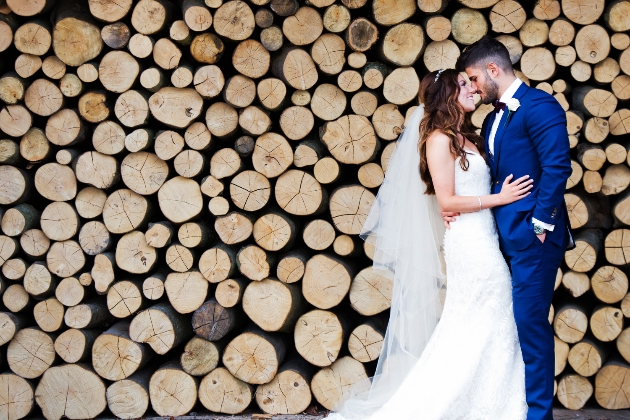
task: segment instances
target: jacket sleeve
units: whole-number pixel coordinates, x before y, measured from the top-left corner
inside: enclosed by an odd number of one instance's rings
[[[526,125],[528,133],[536,149],[542,169],[541,177],[538,183],[538,192],[536,205],[533,212],[533,217],[544,223],[553,225],[563,210],[562,206],[566,187],[566,182],[572,171],[569,151],[570,147],[568,136],[566,114],[555,98],[550,95],[537,95],[527,106],[527,112]]]

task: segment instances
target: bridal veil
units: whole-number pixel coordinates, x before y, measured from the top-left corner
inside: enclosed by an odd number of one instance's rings
[[[389,162],[385,178],[360,234],[361,238],[374,246],[373,266],[375,270],[384,271],[387,276],[393,276],[393,290],[389,321],[375,374],[369,381],[355,384],[350,391],[350,397],[335,409],[346,419],[362,419],[374,413],[387,402],[403,381],[421,355],[438,322],[442,307],[439,295],[446,280],[440,251],[444,230],[436,196],[424,194],[425,186],[420,177],[419,168],[420,158],[418,148],[420,123],[424,115],[424,108],[421,104],[413,113],[399,139]]]

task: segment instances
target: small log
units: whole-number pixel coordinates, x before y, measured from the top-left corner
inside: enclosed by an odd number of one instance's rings
[[[219,138],[228,139],[236,135],[238,127],[238,112],[231,106],[222,102],[214,102],[208,109],[206,116],[206,123],[211,134]]]
[[[354,20],[349,24],[345,33],[345,39],[348,46],[355,52],[364,52],[370,49],[377,40],[378,38],[378,28],[371,22],[367,19],[363,18],[359,18]]]
[[[14,337],[8,345],[6,354],[8,365],[13,372],[22,377],[28,379],[38,378],[52,365],[55,359],[55,353],[53,340],[50,334],[44,332],[36,328],[24,328],[16,333]]]
[[[131,24],[140,34],[149,35],[155,34],[163,30],[170,22],[173,12],[174,7],[171,3],[164,0],[141,0],[134,7],[131,18]]]
[[[314,369],[302,360],[298,358],[292,358],[282,364],[277,374],[272,381],[266,384],[259,385],[256,390],[256,401],[258,405],[265,413],[272,414],[298,414],[307,409],[311,402],[311,397],[310,382],[314,373]]]
[[[492,7],[489,18],[493,31],[500,33],[512,33],[518,31],[526,23],[526,12],[523,8],[517,1],[508,0],[499,2]]]
[[[617,229],[610,232],[606,237],[604,242],[606,259],[611,264],[624,267],[630,264],[630,230],[626,229]]]
[[[300,142],[298,146],[295,150],[293,165],[299,168],[307,167],[316,165],[325,155],[325,147],[319,142],[313,139],[308,139]]]
[[[115,280],[114,268],[115,264],[115,256],[110,253],[102,253],[95,256],[94,260],[94,264],[90,274],[94,284],[96,292],[100,294],[106,294],[110,286]]]
[[[198,309],[203,303],[206,298],[208,291],[208,283],[198,270],[184,273],[172,273],[168,275],[164,284],[165,290],[169,300],[174,309],[183,314],[189,313]]]
[[[253,221],[251,217],[246,214],[237,212],[231,212],[224,216],[216,218],[214,227],[222,242],[228,245],[236,244],[244,241],[252,235],[253,231]]]
[[[553,54],[545,47],[534,47],[526,50],[521,57],[521,70],[528,79],[539,81],[543,81],[552,78],[556,71],[556,65]]]
[[[1,218],[1,227],[4,234],[12,237],[20,235],[24,232],[32,228],[40,217],[40,213],[35,208],[29,204],[25,204],[23,203],[7,210]]]
[[[140,84],[147,90],[154,93],[158,91],[163,88],[166,83],[166,79],[164,74],[159,68],[155,67],[150,67],[142,72],[140,75]]]
[[[568,356],[568,361],[572,368],[579,374],[585,377],[589,377],[595,375],[600,369],[606,360],[608,353],[607,349],[600,344],[597,340],[587,339],[583,339],[582,341],[574,345],[571,349]]]
[[[207,160],[205,156],[196,150],[184,150],[175,157],[173,164],[177,173],[183,177],[188,178],[192,178],[202,173],[207,167]]]
[[[15,71],[20,77],[27,78],[31,76],[41,69],[42,61],[40,57],[34,55],[28,54],[20,54],[15,61]]]
[[[606,90],[594,88],[590,86],[578,86],[573,91],[573,108],[584,113],[586,115],[590,117],[600,117],[605,118],[609,117],[615,112],[618,101],[614,94]]]
[[[322,72],[329,75],[335,75],[341,72],[346,61],[344,54],[345,52],[345,44],[343,39],[339,36],[335,34],[324,34],[316,40],[311,48],[311,55],[314,61]]]
[[[567,374],[560,379],[558,383],[557,398],[563,406],[571,410],[578,410],[584,407],[587,401],[593,395],[593,387],[588,379],[576,374]]]
[[[624,164],[617,164],[608,167],[603,178],[602,191],[603,195],[613,195],[624,191],[630,184],[630,169]]]
[[[112,113],[112,105],[108,100],[106,93],[102,91],[95,91],[93,92],[88,92],[82,95],[78,103],[78,109],[81,116],[87,121],[93,123],[98,123],[106,120]]]
[[[236,265],[236,253],[230,248],[223,244],[219,244],[203,252],[199,260],[199,270],[208,282],[213,283],[219,283],[229,278],[235,274],[237,268]]]
[[[94,342],[98,336],[99,333],[95,330],[69,329],[59,335],[54,342],[54,347],[57,354],[67,363],[76,363],[82,361],[89,361],[91,358],[91,353]]]
[[[28,313],[32,308],[32,302],[28,293],[21,284],[13,284],[7,287],[2,296],[4,306],[13,313]]]
[[[369,320],[356,327],[349,336],[348,343],[348,349],[353,358],[363,363],[367,363],[378,359],[383,345],[385,334],[386,324],[379,318],[370,318]]]
[[[248,245],[240,249],[236,256],[236,260],[239,271],[251,280],[259,281],[269,277],[271,267],[275,262],[275,256],[266,252],[262,249],[254,245]]]
[[[204,303],[193,313],[191,323],[194,331],[196,335],[210,341],[218,341],[230,333],[239,331],[247,322],[247,318],[240,308],[226,308],[217,303],[215,299],[210,299]]]
[[[92,364],[96,372],[105,379],[116,381],[127,378],[145,365],[153,356],[147,345],[135,342],[131,340],[128,332],[130,323],[129,321],[120,321],[101,334],[96,339],[92,348]]]
[[[195,122],[188,127],[185,132],[184,137],[187,146],[194,150],[200,151],[208,149],[211,146],[212,142],[211,134],[206,125],[200,122]]]
[[[332,312],[319,310],[316,309],[301,316],[297,321],[294,334],[295,347],[302,357],[311,364],[322,367],[331,365],[337,358],[343,345],[347,339],[350,332],[349,325],[346,319],[340,315]]]
[[[108,387],[106,392],[108,407],[115,416],[122,419],[133,419],[140,418],[144,415],[148,408],[149,402],[149,383],[151,371],[146,369],[136,373],[128,378],[115,382]]]
[[[201,114],[203,100],[196,90],[190,88],[180,89],[170,87],[166,87],[161,89],[152,96],[149,101],[149,105],[152,115],[159,121],[171,127],[180,128],[186,128],[195,119]]]
[[[217,34],[234,41],[240,41],[249,38],[252,34],[255,28],[255,19],[254,14],[249,6],[245,2],[238,0],[233,0],[225,3],[216,10],[214,17],[214,28]]]
[[[349,291],[351,282],[354,272],[347,264],[335,258],[322,254],[318,254],[308,260],[305,268],[305,272],[302,285],[302,293],[307,301],[320,309],[329,309],[339,304]]]
[[[262,216],[255,222],[253,230],[254,239],[259,246],[268,251],[278,251],[284,248],[290,248],[293,244],[297,235],[297,230],[294,222],[285,215],[279,212],[271,212]]]
[[[630,387],[630,384],[627,378],[630,371],[628,364],[615,360],[611,360],[602,367],[595,378],[595,400],[604,408],[613,410],[630,408],[630,404],[627,399],[621,397],[621,395],[625,395]]]
[[[352,308],[362,315],[367,316],[374,315],[388,309],[391,305],[391,299],[393,284],[393,278],[384,275],[376,271],[371,266],[363,270],[356,275],[350,288],[349,295]]]
[[[255,147],[252,157],[254,168],[263,175],[268,178],[276,177],[283,174],[293,161],[293,151],[285,138],[279,134],[273,133],[265,133],[256,140]]]
[[[324,184],[330,184],[338,180],[341,175],[341,169],[337,161],[329,156],[327,156],[317,161],[317,162],[313,168],[313,175],[315,175],[315,179]]]
[[[182,4],[183,19],[191,30],[198,32],[205,31],[212,25],[212,16],[210,10],[208,10],[203,0],[184,0]]]
[[[25,54],[29,54],[39,56],[46,54],[52,44],[51,24],[48,22],[40,20],[35,20],[26,23],[17,28],[13,37],[13,42],[16,49]]]
[[[570,292],[573,297],[578,297],[590,290],[591,285],[589,276],[583,273],[579,273],[574,271],[567,271],[562,278],[562,283],[565,288]]]
[[[142,227],[146,224],[150,213],[150,203],[142,196],[130,190],[124,189],[120,189],[111,194],[107,199],[104,205],[103,212],[103,219],[106,227],[112,233],[121,234],[130,232],[135,229]]]
[[[623,327],[623,314],[619,308],[608,306],[599,306],[594,309],[590,319],[590,328],[595,337],[599,340],[605,342],[609,342],[614,340],[621,334]]]
[[[337,83],[341,89],[345,92],[355,92],[361,88],[362,84],[362,78],[361,74],[357,71],[353,70],[346,70],[339,74],[337,79]]]
[[[39,328],[46,332],[54,332],[59,330],[63,326],[64,320],[64,306],[55,298],[50,298],[36,304],[33,309],[33,316]]]
[[[22,105],[10,105],[3,108],[0,112],[0,129],[5,133],[13,137],[20,137],[27,133],[32,124],[32,116],[28,110]]]
[[[220,355],[225,343],[221,342],[212,342],[199,337],[193,337],[186,345],[180,359],[181,365],[184,371],[193,376],[205,376],[216,368],[220,359]]]
[[[332,156],[341,163],[352,164],[359,164],[364,163],[373,158],[379,148],[379,144],[374,129],[367,118],[357,115],[347,115],[341,117],[335,121],[328,122],[320,128],[320,139],[327,147]]]
[[[283,22],[282,31],[289,41],[294,45],[299,45],[299,46],[311,44],[318,38],[324,29],[321,15],[314,9],[310,7],[300,7],[295,14],[286,18]]]
[[[154,45],[155,43],[153,39],[147,36],[140,33],[135,33],[130,39],[128,44],[128,48],[132,55],[138,58],[146,58],[150,56],[153,52]]]
[[[130,54],[124,51],[110,51],[101,60],[99,66],[99,79],[105,89],[117,93],[124,93],[132,87],[140,73],[140,68],[136,59]]]
[[[403,67],[412,65],[417,61],[424,49],[425,45],[424,32],[421,25],[405,22],[399,24],[388,30],[382,43],[380,51],[387,61],[394,65]]]
[[[104,224],[96,221],[86,222],[79,233],[79,244],[85,253],[89,255],[96,255],[106,251],[112,246],[112,238]]]
[[[58,419],[65,417],[71,419],[86,418],[94,418],[104,411],[106,407],[106,386],[102,379],[87,365],[79,364],[68,364],[50,368],[45,372],[36,389],[35,394],[36,402],[42,409],[44,416],[49,419]],[[64,400],[64,404],[59,403]]]
[[[95,58],[101,53],[103,46],[103,42],[100,35],[100,29],[94,24],[88,8],[87,2],[78,3],[67,0],[61,0],[53,15],[53,48],[56,56],[68,66],[79,66]]]
[[[283,105],[287,91],[285,83],[282,80],[274,78],[267,78],[259,81],[257,88],[257,94],[260,101],[264,108],[271,111],[278,110]],[[297,75],[298,79],[303,76]],[[289,66],[290,62],[286,64]]]
[[[600,253],[603,242],[603,235],[601,231],[597,229],[583,229],[574,236],[576,247],[572,250],[567,251],[565,254],[565,261],[568,267],[573,270],[579,272],[588,272],[594,267],[598,254]]]
[[[222,359],[223,364],[235,377],[244,381],[250,384],[261,384],[270,382],[277,373],[280,365],[285,358],[286,350],[286,346],[283,340],[279,336],[268,333],[256,328],[251,327],[233,339],[226,347]]]
[[[60,241],[68,240],[77,234],[79,227],[79,218],[77,213],[73,206],[65,202],[53,202],[46,207],[42,213],[40,222],[43,233],[51,240]],[[90,226],[85,234],[88,237],[93,237],[97,230]],[[93,223],[101,223],[99,222],[90,222]],[[79,240],[81,243],[81,236]]]
[[[626,361],[630,360],[630,328],[626,328],[618,337],[616,341],[616,347],[620,354]],[[623,310],[626,309],[622,307],[622,312],[624,312],[624,315],[628,312]]]
[[[113,121],[104,121],[95,128],[92,140],[95,150],[106,155],[115,155],[123,151],[126,135],[124,129],[117,123]]]
[[[238,414],[244,411],[250,404],[254,396],[254,390],[252,386],[245,382],[240,380],[232,375],[228,370],[222,367],[218,367],[203,378],[199,387],[199,399],[205,408],[213,412],[229,414]]]
[[[548,26],[544,21],[534,18],[527,20],[523,26],[519,29],[519,38],[524,47],[533,47],[542,45],[548,41],[550,36],[550,30]]]
[[[159,273],[156,273],[146,278],[143,283],[142,288],[143,295],[150,300],[159,300],[163,296],[164,292],[164,276]]]
[[[61,92],[57,86],[48,80],[44,79],[38,79],[30,84],[24,95],[24,103],[29,110],[35,114],[41,116],[50,116],[62,108],[64,104],[64,98]]]
[[[335,33],[340,33],[346,30],[350,23],[351,19],[351,15],[349,10],[343,5],[337,4],[333,4],[327,7],[322,18],[324,28],[330,32]]]
[[[294,0],[272,0],[270,6],[271,10],[279,16],[284,17],[290,16],[295,14],[299,8],[299,3]]]
[[[157,257],[157,251],[152,247],[147,244],[144,233],[137,231],[133,231],[124,235],[119,241],[116,247],[116,253],[115,260],[119,268],[133,274],[144,274],[150,272],[156,263]]]
[[[107,306],[110,313],[117,318],[125,318],[134,314],[145,306],[142,297],[141,285],[140,281],[123,280],[114,283],[107,293]]]
[[[235,75],[227,80],[223,96],[226,103],[236,108],[244,108],[252,104],[256,95],[256,86],[254,80],[242,75]]]
[[[142,91],[128,90],[119,96],[114,106],[114,111],[117,118],[124,126],[132,128],[146,124],[149,118],[149,106],[147,102],[150,93]]]
[[[456,11],[451,19],[453,39],[459,43],[465,45],[471,45],[488,33],[488,26],[485,17],[479,11],[466,8],[461,8]]]
[[[40,195],[52,201],[68,201],[73,199],[77,194],[77,179],[72,170],[66,166],[55,163],[48,163],[39,167],[35,173],[35,188]]]
[[[77,75],[82,82],[87,83],[95,82],[98,78],[98,63],[94,62],[89,62],[84,64],[83,64],[77,68]]]
[[[79,156],[76,161],[75,168],[76,176],[78,181],[90,184],[97,188],[102,189],[108,188],[117,183],[120,178],[119,165],[117,160],[113,157],[94,151],[89,151]],[[107,202],[112,202],[114,195],[110,195],[103,205],[103,214],[111,213],[110,209],[111,207]],[[116,199],[115,204],[118,205],[120,200]]]
[[[0,397],[5,403],[3,408],[0,413],[4,418],[11,419],[21,419],[26,417],[30,414],[34,407],[34,387],[32,383],[12,373],[5,373],[0,375],[0,386],[1,392]]]
[[[243,309],[250,319],[254,321],[259,327],[266,331],[279,331],[288,332],[292,331],[299,315],[303,312],[305,304],[302,297],[298,286],[283,283],[275,279],[268,279],[257,282],[251,282],[247,287],[243,296]]]
[[[553,327],[556,334],[561,340],[567,343],[577,343],[583,338],[588,328],[588,319],[584,309],[579,306],[571,304],[566,304],[557,308],[556,309],[555,318],[553,323]]]
[[[267,176],[256,171],[243,171],[234,177],[230,184],[230,197],[234,205],[246,211],[257,211],[264,207],[269,201],[271,193],[271,186]],[[263,143],[263,146],[272,146],[275,144],[279,148],[286,146],[287,150],[275,152],[265,160],[265,149],[253,154],[255,158],[257,155],[260,162],[257,166],[262,170],[269,172],[275,169],[278,170],[289,166],[286,162],[286,157],[287,153],[292,155],[292,150],[288,144],[274,142],[271,139]],[[273,154],[281,158],[285,157],[283,160],[274,165]],[[265,163],[269,163],[270,168],[266,167]],[[279,134],[275,136],[281,137]]]
[[[342,402],[349,398],[353,385],[357,385],[361,390],[365,386],[369,387],[368,377],[363,364],[349,356],[345,356],[338,359],[331,365],[322,369],[314,375],[311,384],[311,389],[315,398],[321,405],[330,410],[335,409]]]
[[[612,223],[610,216],[609,203],[605,196],[601,194],[585,194],[577,189],[565,194],[565,199],[572,229],[575,229],[582,227],[601,228],[610,228]]]
[[[609,266],[601,266],[591,278],[592,289],[596,297],[604,303],[613,304],[621,301],[626,295],[628,291],[628,278],[626,274],[617,267]]]
[[[587,120],[584,129],[584,134],[586,138],[589,142],[597,144],[605,140],[608,135],[610,131],[608,121],[602,118],[594,117]]]
[[[163,214],[171,221],[175,223],[180,223],[185,222],[198,215],[203,208],[203,200],[198,182],[179,176],[169,180],[163,184],[158,193],[158,199],[160,208]]]
[[[305,51],[295,47],[284,49],[272,62],[272,73],[277,77],[294,88],[304,90],[309,89],[315,85],[318,79],[317,71],[313,60],[309,54]]]
[[[131,9],[133,2],[132,0],[90,0],[88,1],[90,12],[94,17],[102,21],[112,23],[120,20],[126,16]]]
[[[153,194],[159,190],[167,179],[169,172],[168,164],[156,155],[148,152],[139,152],[127,155],[120,165],[120,171],[122,179],[126,186],[136,193],[144,195],[148,195]]]
[[[67,309],[64,318],[65,324],[71,328],[83,329],[86,328],[92,328],[106,325],[112,321],[113,319],[106,306],[105,302],[98,300],[94,300],[89,302],[85,302],[79,305]]]
[[[272,121],[266,113],[256,106],[249,106],[240,111],[239,120],[239,124],[245,133],[255,136],[259,136],[265,133],[271,129]]]
[[[347,186],[339,188],[332,193],[330,200],[330,209],[333,222],[336,228],[343,233],[350,234],[358,234],[365,220],[365,218],[375,199],[374,195],[362,186]]]
[[[323,250],[329,247],[334,241],[336,234],[334,227],[328,221],[321,219],[316,219],[307,223],[304,227],[302,236],[305,244],[311,249],[316,250]]]
[[[23,281],[25,290],[32,296],[35,298],[44,298],[54,293],[58,280],[49,270],[44,262],[40,261],[36,261],[26,270]]]
[[[169,304],[159,303],[136,315],[129,326],[129,334],[131,339],[136,342],[143,343],[148,343],[157,354],[164,354],[174,347],[182,343],[192,335],[192,332],[189,319],[175,311]]]
[[[305,267],[308,260],[307,256],[303,252],[297,251],[290,251],[282,256],[279,261],[277,267],[277,272],[276,274],[280,280],[286,283],[293,283],[299,281],[303,276],[305,272]]]
[[[155,143],[154,147],[156,155],[161,159],[167,161],[172,159],[183,150],[185,143],[184,138],[177,132],[170,130],[159,131],[155,138]]]
[[[218,303],[225,308],[230,308],[235,306],[241,302],[245,290],[248,283],[247,279],[240,278],[235,279],[226,279],[217,284],[217,287],[215,291],[215,297]]]
[[[76,277],[69,277],[61,280],[60,282],[55,290],[55,296],[59,302],[61,302],[64,306],[71,307],[80,304],[89,294],[90,289],[86,289]]]
[[[14,258],[6,261],[2,266],[2,273],[8,281],[9,280],[18,281],[22,279],[26,271],[26,263],[20,258]],[[1,289],[5,291],[6,287],[3,283],[3,285]]]
[[[21,315],[17,315],[13,313],[9,312],[0,312],[0,342],[3,345],[10,342],[18,331],[29,326],[31,320],[27,316]]]

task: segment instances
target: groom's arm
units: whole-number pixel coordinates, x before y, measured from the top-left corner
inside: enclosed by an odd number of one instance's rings
[[[538,184],[537,202],[533,214],[533,218],[550,225],[555,225],[555,221],[561,214],[566,182],[572,171],[569,152],[570,148],[568,137],[566,114],[555,98],[549,95],[542,95],[537,97],[528,104],[528,114],[526,120],[527,131],[536,149],[542,169],[542,174]]]

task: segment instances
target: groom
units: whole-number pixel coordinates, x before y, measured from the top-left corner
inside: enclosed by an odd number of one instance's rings
[[[566,182],[572,171],[569,154],[569,144],[565,112],[554,97],[540,90],[530,88],[515,76],[507,49],[498,41],[489,37],[484,37],[464,51],[458,61],[458,70],[465,71],[484,104],[494,104],[495,108],[485,119],[481,130],[493,181],[492,193],[499,193],[506,177],[513,175],[515,179],[527,174],[534,180],[531,194],[520,201],[494,208],[494,214],[499,233],[500,246],[512,273],[514,312],[525,366],[528,420],[553,420],[552,405],[554,386],[554,334],[548,320],[557,271],[569,243],[573,244],[564,197]],[[445,221],[455,220],[445,215]]]

